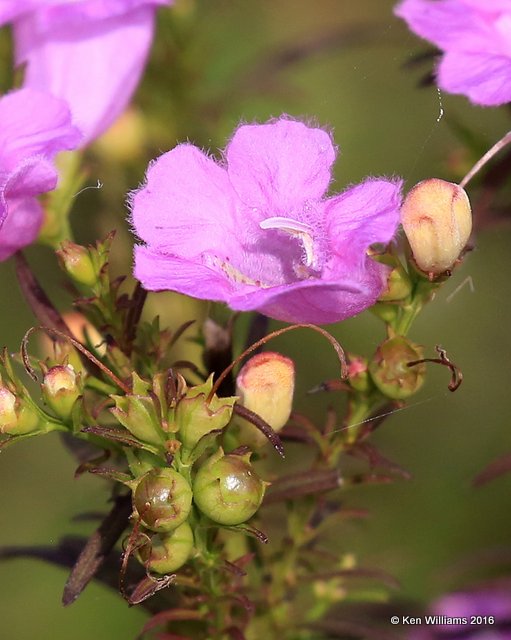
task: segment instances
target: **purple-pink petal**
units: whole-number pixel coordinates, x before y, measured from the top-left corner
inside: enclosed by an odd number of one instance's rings
[[[0,23],[13,22],[17,65],[26,64],[24,86],[49,92],[67,101],[71,109],[74,121],[84,133],[83,144],[87,143],[104,132],[126,108],[139,82],[146,62],[153,36],[155,11],[158,6],[171,4],[173,0],[82,0],[70,2],[66,0],[20,0],[0,7]]]
[[[331,168],[336,158],[336,151],[329,134],[322,129],[308,126],[301,122],[285,118],[267,124],[243,125],[239,127],[228,145],[225,153],[230,181],[239,198],[247,207],[260,208],[268,212],[270,209],[275,216],[301,208],[305,200],[318,200],[323,196],[329,185],[331,178]]]
[[[233,294],[236,287],[224,274],[197,261],[188,260],[168,254],[162,253],[145,246],[137,246],[135,250],[135,266],[134,275],[148,290],[172,290],[201,299],[213,299],[218,301],[227,302]]]
[[[121,16],[142,7],[152,7],[170,5],[174,0],[82,0],[70,2],[65,0],[36,0],[39,10],[39,24],[42,26],[46,25],[50,28],[60,22],[72,23],[82,21],[94,21],[108,19],[112,17]]]
[[[490,56],[486,54],[458,52],[453,51],[446,54],[443,58],[438,69],[438,83],[441,88],[453,94],[462,94],[467,96],[475,103],[485,106],[494,106],[511,102],[511,59],[504,56]]]
[[[227,250],[234,239],[235,213],[230,184],[226,171],[192,144],[182,144],[161,156],[148,168],[145,187],[134,193],[131,203],[133,225],[139,238],[156,250],[186,258],[193,258],[204,252],[220,247]]]
[[[79,130],[71,124],[71,116],[66,103],[50,95],[28,89],[23,89],[10,93],[0,99],[0,260],[4,260],[18,249],[31,243],[36,237],[42,221],[42,210],[35,197],[56,187],[57,173],[52,163],[54,156],[60,151],[74,148],[79,144],[81,137]]]
[[[151,8],[145,7],[120,17],[108,18],[103,22],[76,24],[71,35],[65,22],[42,34],[38,30],[37,17],[31,15],[21,19],[15,29],[19,63],[26,62],[25,86],[48,91],[66,100],[72,109],[74,120],[84,134],[84,143],[93,139],[105,131],[125,108],[138,84],[152,40],[154,16]]]
[[[373,261],[369,261],[362,279],[353,280],[345,276],[338,280],[318,279],[304,280],[285,285],[252,291],[231,297],[228,303],[231,308],[240,311],[251,311],[256,310],[272,318],[288,322],[304,322],[318,324],[328,324],[338,322],[358,314],[373,305],[385,286],[387,270],[382,268]]]
[[[293,322],[332,323],[354,315],[374,304],[385,285],[388,268],[371,260],[367,252],[371,244],[390,242],[397,228],[401,184],[399,180],[371,179],[329,199],[322,198],[330,178],[334,149],[328,133],[283,118],[267,124],[240,127],[226,151],[227,166],[222,166],[190,144],[180,145],[150,164],[145,185],[131,197],[132,221],[135,232],[146,244],[135,249],[135,276],[150,290],[173,290],[199,298],[224,301],[234,310],[257,310],[276,319]],[[290,174],[293,163],[297,168],[296,176]]]
[[[339,195],[329,199],[325,203],[326,232],[333,251],[340,259],[327,262],[327,273],[335,273],[341,265],[348,265],[352,274],[357,268],[365,270],[369,245],[380,243],[385,245],[390,242],[399,223],[399,211],[401,200],[402,179],[391,180],[379,178],[370,178],[361,183],[349,188]]]
[[[396,7],[395,13],[404,19],[415,33],[437,45],[444,53],[437,70],[438,84],[441,89],[451,93],[467,95],[473,103],[485,106],[497,106],[511,101],[510,79],[511,75],[511,2],[507,0],[405,0]]]
[[[13,198],[9,191],[1,194],[2,201],[5,197],[9,203],[8,215],[0,226],[0,261],[4,261],[20,249],[30,244],[35,241],[39,232],[43,218],[43,214],[41,206],[37,200],[32,197],[20,198]],[[3,208],[1,202],[0,209]]]
[[[76,147],[80,140],[81,135],[77,128],[70,124],[71,117],[69,109],[65,102],[46,93],[26,88],[12,92],[0,98],[0,159],[2,170],[12,169],[25,159],[34,156],[41,156],[52,157],[59,151]]]
[[[421,37],[430,41],[442,49],[448,50],[458,48],[462,50],[466,48],[481,48],[489,45],[488,39],[491,35],[491,25],[482,20],[476,12],[469,9],[462,0],[406,0],[396,7],[395,14],[405,20],[411,29]]]

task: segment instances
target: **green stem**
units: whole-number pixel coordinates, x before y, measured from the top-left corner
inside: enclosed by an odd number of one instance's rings
[[[403,306],[398,320],[392,327],[395,334],[403,336],[407,335],[414,321],[426,303],[432,299],[436,290],[440,286],[441,282],[432,282],[423,277],[419,276],[414,289],[409,303]]]

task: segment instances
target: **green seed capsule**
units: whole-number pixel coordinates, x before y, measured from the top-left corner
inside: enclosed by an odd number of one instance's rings
[[[177,570],[186,563],[192,552],[194,541],[193,532],[188,522],[185,522],[171,532],[154,536],[151,541],[140,547],[138,551],[138,557],[141,563],[145,565],[148,570],[161,574],[168,574]]]
[[[226,455],[219,458],[216,454],[200,468],[195,478],[193,486],[194,501],[199,509],[212,520],[222,525],[234,525],[243,523],[254,515],[262,502],[266,485],[258,476],[246,457],[235,455]]]
[[[422,348],[402,336],[394,336],[380,344],[373,359],[369,365],[369,371],[375,384],[382,393],[390,398],[400,400],[405,399],[417,392],[424,382],[425,374],[425,364],[419,364],[411,368],[407,366],[409,362],[420,360],[423,356]]]
[[[143,476],[135,489],[133,497],[133,505],[145,526],[153,531],[165,533],[174,530],[186,520],[190,512],[192,499],[192,491],[186,479],[173,469],[167,468],[163,469],[154,469]]]

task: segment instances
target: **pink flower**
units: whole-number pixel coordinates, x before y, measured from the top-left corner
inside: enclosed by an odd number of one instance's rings
[[[0,260],[4,260],[21,248],[33,242],[36,238],[42,222],[42,209],[35,196],[56,188],[57,173],[51,161],[57,152],[74,148],[79,144],[81,137],[79,130],[71,124],[71,115],[65,102],[50,95],[29,89],[23,89],[6,95],[0,99]]]
[[[399,218],[401,181],[372,178],[330,198],[325,198],[336,152],[328,132],[284,117],[270,123],[239,126],[225,152],[225,163],[218,163],[191,144],[182,144],[155,160],[148,169],[146,184],[131,196],[132,222],[137,235],[145,244],[135,249],[135,274],[148,290],[174,290],[197,298],[223,301],[236,310],[256,310],[276,319],[294,322],[332,323],[357,314],[374,303],[385,285],[387,269],[367,256],[367,248],[374,243],[388,243],[395,233]]]
[[[155,8],[159,5],[169,4],[172,0],[2,0],[0,8],[0,24],[13,22],[17,64],[27,63],[24,86],[49,92],[69,102],[74,121],[84,133],[83,145],[103,133],[123,111],[129,102],[139,82],[153,37]]]
[[[405,0],[396,7],[395,13],[405,20],[414,32],[438,46],[444,53],[437,70],[438,84],[440,88],[450,93],[467,95],[473,103],[486,106],[497,106],[511,101],[511,0]]]

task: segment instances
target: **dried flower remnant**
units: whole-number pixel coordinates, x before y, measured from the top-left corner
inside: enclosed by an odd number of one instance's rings
[[[421,182],[414,186],[405,198],[401,212],[402,225],[411,247],[414,259],[420,270],[433,276],[439,275],[451,269],[467,244],[472,228],[472,219],[470,203],[466,192],[458,185],[439,179],[432,178]]]
[[[372,305],[385,287],[388,267],[378,264],[366,254],[373,243],[386,244],[392,240],[398,223],[401,181],[397,179],[370,178],[340,194],[325,198],[336,153],[331,137],[326,131],[283,117],[269,123],[240,126],[225,150],[225,164],[218,163],[191,144],[182,144],[159,157],[148,169],[146,182],[131,198],[134,231],[144,243],[135,249],[135,275],[148,290],[174,290],[197,298],[224,301],[234,310],[256,310],[273,318],[290,322],[332,323],[353,316]]]
[[[68,101],[75,122],[84,134],[83,145],[105,131],[126,108],[139,82],[153,37],[155,10],[158,5],[168,5],[172,0],[76,0],[69,2],[50,0],[3,0],[0,9],[0,25],[9,23],[13,25],[17,65],[26,64],[24,86],[49,92]]]
[[[384,341],[378,348],[373,359],[368,366],[373,381],[380,391],[389,398],[397,400],[405,399],[416,393],[423,383],[425,375],[425,365],[421,362],[415,362],[423,356],[422,348],[402,336],[395,336]],[[407,366],[407,362],[413,362],[418,366],[411,368]]]
[[[8,258],[18,250],[32,243],[36,238],[43,220],[43,211],[35,196],[55,189],[57,182],[57,173],[52,161],[58,152],[75,148],[81,139],[80,131],[71,124],[71,117],[66,103],[48,94],[30,89],[22,89],[3,96],[0,100],[0,261]]]
[[[412,31],[439,47],[444,54],[437,68],[437,78],[439,87],[447,92],[466,95],[473,103],[485,106],[497,106],[511,101],[511,2],[507,0],[405,0],[396,7],[395,13],[406,21]]]

